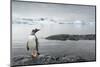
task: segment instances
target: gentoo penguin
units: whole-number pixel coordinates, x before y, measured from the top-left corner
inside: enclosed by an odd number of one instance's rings
[[[38,56],[39,55],[38,48],[38,39],[36,35],[35,35],[37,31],[38,33],[39,29],[35,28],[37,29],[33,29],[28,39],[27,44],[27,50],[31,52],[32,54],[33,59],[34,58]]]

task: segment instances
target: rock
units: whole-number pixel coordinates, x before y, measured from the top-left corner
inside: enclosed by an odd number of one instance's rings
[[[81,40],[95,40],[95,34],[91,34],[83,35],[75,35],[63,34],[59,34],[57,35],[52,35],[45,38],[45,39],[52,40],[59,40],[63,41],[68,40],[76,40],[74,41]]]
[[[43,55],[39,55],[38,57],[33,59],[32,56],[17,56],[12,58],[12,66],[18,66],[22,65],[20,66],[25,65],[38,65],[42,64],[40,65],[45,64],[54,64],[63,63],[76,62],[86,61],[86,60],[78,56],[65,56],[67,55],[63,56],[59,56],[61,57],[57,56]]]

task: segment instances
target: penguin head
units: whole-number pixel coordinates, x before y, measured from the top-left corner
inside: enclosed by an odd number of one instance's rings
[[[40,30],[41,29],[34,28],[36,29],[32,29],[32,33],[34,33],[34,34]]]

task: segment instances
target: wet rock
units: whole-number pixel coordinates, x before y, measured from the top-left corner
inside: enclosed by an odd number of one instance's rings
[[[25,65],[38,65],[42,64],[40,65],[45,64],[54,64],[57,63],[55,64],[62,63],[67,63],[72,62],[76,62],[87,61],[79,56],[65,56],[67,55],[62,56],[58,57],[60,56],[55,56],[43,55],[39,55],[38,57],[33,59],[32,56],[17,56],[12,58],[12,66],[18,66],[22,65],[20,66]]]

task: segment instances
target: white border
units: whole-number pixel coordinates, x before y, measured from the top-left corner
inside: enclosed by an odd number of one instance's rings
[[[10,61],[10,0],[0,0],[0,67],[9,67]],[[67,67],[65,66],[70,67],[76,67],[74,66],[81,67],[79,66],[84,67],[88,67],[86,66],[91,67],[99,67],[100,65],[100,40],[99,42],[100,38],[100,25],[99,27],[100,23],[100,0],[32,0],[34,1],[49,2],[62,3],[77,4],[93,5],[95,5],[97,6],[97,61],[95,62],[91,62],[77,63],[60,64],[46,65],[38,65],[38,67],[53,67],[51,66],[56,67]],[[28,67],[32,67],[30,66],[25,66]]]

